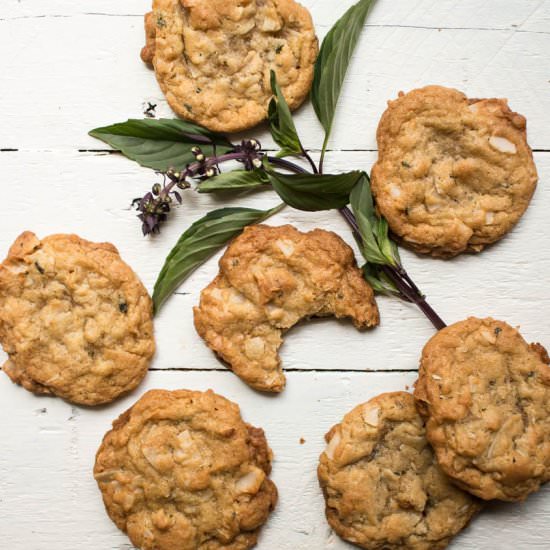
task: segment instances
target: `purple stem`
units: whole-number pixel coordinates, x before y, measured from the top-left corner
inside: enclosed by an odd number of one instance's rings
[[[307,170],[302,167],[283,158],[276,157],[270,156],[266,156],[267,160],[272,164],[280,167],[289,171],[296,173],[305,174],[309,174],[308,170]]]
[[[433,309],[428,303],[423,295],[414,290],[400,275],[399,271],[394,266],[387,265],[380,266],[382,270],[394,284],[401,294],[403,294],[408,300],[417,305],[438,331],[447,326],[446,324]]]
[[[309,163],[311,167],[314,174],[319,174],[319,172],[315,164],[312,159],[308,153],[304,148],[300,142],[300,147],[303,155]]]
[[[242,152],[231,152],[223,155],[206,158],[204,162],[196,162],[189,164],[182,174],[181,181],[184,181],[186,177],[193,177],[198,171],[202,167],[206,166],[206,168],[216,166],[221,163],[233,160],[244,160],[245,156]],[[161,194],[165,196],[169,195],[170,192],[177,183],[177,181],[171,181],[163,190]]]

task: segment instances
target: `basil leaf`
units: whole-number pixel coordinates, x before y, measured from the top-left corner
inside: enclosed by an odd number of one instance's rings
[[[366,280],[376,292],[384,294],[400,295],[399,291],[392,281],[381,271],[380,267],[372,264],[366,263],[362,268],[363,276]]]
[[[281,157],[289,155],[294,155],[301,154],[303,149],[288,105],[277,83],[275,73],[272,69],[271,74],[271,84],[272,92],[274,96],[271,100],[268,107],[268,117],[272,136],[274,140],[282,149],[277,156]]]
[[[395,266],[400,263],[396,245],[390,238],[388,234],[388,226],[387,221],[376,214],[372,197],[369,176],[363,172],[359,181],[350,194],[350,203],[360,231],[361,241],[358,241],[361,251],[367,261],[377,264],[387,264]]]
[[[195,160],[191,148],[196,145],[200,146],[206,156],[213,155],[213,147],[204,143],[215,143],[218,154],[222,154],[232,149],[232,145],[227,138],[219,134],[214,133],[200,126],[178,119],[130,119],[125,122],[95,129],[89,132],[91,136],[102,140],[115,149],[119,150],[127,157],[143,166],[166,172],[169,168],[182,169],[188,164]]]
[[[400,259],[398,249],[396,244],[389,236],[389,228],[387,220],[384,217],[378,218],[377,239],[381,250],[384,255],[393,266],[400,264]]]
[[[230,240],[237,235],[248,225],[260,222],[279,211],[285,205],[281,205],[269,210],[260,210],[248,208],[223,208],[210,212],[205,216],[192,224],[182,235],[174,247],[168,255],[156,281],[153,294],[153,302],[156,314],[160,310],[161,306],[172,293],[191,273],[195,269],[203,263]]]
[[[285,203],[299,210],[312,211],[327,210],[341,208],[349,203],[349,195],[363,172],[357,171],[333,175],[296,174],[288,175],[267,170],[267,174],[273,187]]]
[[[378,228],[378,220],[375,213],[368,176],[363,172],[361,178],[350,194],[350,204],[358,225],[361,239],[357,241],[363,255],[368,262],[379,264],[386,264],[386,259],[378,244],[376,236]]]
[[[238,190],[255,188],[269,183],[269,179],[264,170],[254,170],[250,171],[244,170],[232,170],[234,171],[224,172],[203,181],[198,185],[197,190],[201,193],[207,193],[228,190]]]
[[[335,111],[347,69],[368,13],[375,0],[361,0],[351,7],[334,25],[324,39],[315,65],[311,96],[314,109],[320,122],[325,130],[326,135],[324,149],[332,127]]]
[[[368,219],[369,224],[375,224],[378,218],[375,211],[369,176],[364,172],[362,172],[361,177],[357,184],[351,192],[350,195],[350,203],[355,214],[361,214]]]

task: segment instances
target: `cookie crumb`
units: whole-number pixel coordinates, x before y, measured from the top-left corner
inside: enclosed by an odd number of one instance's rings
[[[155,109],[156,111],[157,104],[149,102],[147,102],[146,106],[144,109],[143,113],[146,117],[150,118],[154,118],[156,115]]]

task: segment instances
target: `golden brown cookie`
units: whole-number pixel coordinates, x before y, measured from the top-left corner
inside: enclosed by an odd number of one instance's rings
[[[391,101],[379,124],[377,135],[379,158],[372,171],[372,189],[380,212],[388,221],[392,231],[407,245],[418,252],[449,258],[465,251],[478,251],[503,237],[517,222],[527,208],[536,186],[537,174],[531,150],[526,141],[526,121],[524,117],[511,111],[505,99],[469,99],[459,91],[438,86],[429,86],[400,95],[397,100]]]
[[[462,488],[484,499],[522,500],[550,479],[550,371],[548,355],[540,344],[527,344],[518,331],[505,323],[491,319],[478,319],[472,317],[441,330],[426,345],[422,354],[419,376],[415,391],[421,413],[427,417],[427,436],[435,451],[442,469]]]
[[[285,377],[281,368],[278,350],[282,343],[282,334],[302,319],[314,316],[350,317],[358,329],[375,326],[380,320],[372,289],[363,278],[350,247],[334,233],[317,229],[308,233],[302,233],[290,225],[275,227],[255,225],[246,228],[243,233],[232,242],[219,262],[220,272],[212,283],[202,291],[200,305],[194,308],[195,327],[198,333],[221,358],[226,361],[234,372],[253,388],[264,391],[279,392],[285,387]]]
[[[329,524],[340,537],[368,550],[438,550],[446,547],[454,536],[465,527],[481,506],[477,500],[454,486],[437,465],[434,454],[426,439],[423,420],[416,410],[413,396],[405,392],[395,392],[382,394],[359,406],[346,415],[341,423],[334,426],[326,436],[328,446],[320,458],[318,476],[326,501],[326,514]]]
[[[97,453],[94,474],[99,486],[107,512],[115,524],[130,537],[132,544],[143,550],[246,550],[255,546],[261,528],[276,504],[277,496],[276,487],[268,477],[271,469],[272,454],[267,444],[263,431],[243,422],[237,405],[212,392],[152,390],[146,393],[140,400],[113,423],[113,429],[107,433]]]
[[[95,405],[108,402],[136,387],[145,376],[155,348],[153,333],[152,306],[148,293],[134,272],[121,259],[116,248],[108,243],[93,243],[72,235],[53,235],[40,240],[32,232],[24,232],[10,248],[8,256],[0,266],[0,341],[9,358],[2,368],[12,380],[34,393],[56,395],[78,404]]]
[[[159,84],[173,110],[182,117],[219,132],[233,132],[252,127],[267,117],[267,106],[271,97],[270,70],[276,71],[278,82],[291,109],[297,108],[308,94],[313,77],[313,66],[319,49],[311,16],[307,10],[293,0],[153,0],[153,11],[145,16],[146,44],[141,53],[142,59],[153,64]]]

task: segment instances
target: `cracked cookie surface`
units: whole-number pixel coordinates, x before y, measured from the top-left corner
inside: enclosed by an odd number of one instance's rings
[[[483,499],[522,500],[550,479],[550,371],[548,355],[540,344],[527,344],[518,331],[507,324],[490,318],[479,319],[473,317],[443,329],[428,342],[423,350],[418,380],[415,391],[420,411],[427,419],[427,436],[435,451],[442,469],[460,486]]]
[[[136,387],[146,374],[155,349],[153,330],[151,298],[135,273],[121,259],[116,248],[108,243],[93,243],[72,235],[53,235],[40,240],[32,232],[25,232],[15,241],[0,268],[0,341],[9,358],[2,369],[14,381],[33,393],[57,395],[78,404],[95,405],[108,402]]]
[[[271,97],[270,70],[275,71],[279,85],[291,109],[297,108],[309,93],[318,46],[311,17],[307,9],[292,0],[153,0],[153,11],[145,16],[146,44],[142,51],[142,59],[153,64],[158,82],[172,109],[180,116],[219,132],[233,132],[252,127],[267,117],[267,106]]]
[[[146,393],[140,400],[113,423],[113,429],[107,433],[97,453],[94,474],[102,494],[107,512],[116,525],[128,535],[135,546],[143,550],[245,550],[255,546],[261,528],[276,504],[277,494],[275,486],[269,478],[272,456],[262,430],[243,422],[237,405],[212,392],[152,390]]]
[[[356,264],[352,249],[336,234],[318,229],[304,234],[290,225],[277,227],[256,225],[247,227],[229,246],[219,263],[220,271],[212,283],[202,291],[200,305],[194,308],[195,329],[213,351],[230,365],[231,369],[248,384],[260,391],[281,392],[285,384],[285,377],[280,366],[278,350],[282,343],[282,334],[302,319],[307,317],[333,315],[339,318],[350,317],[357,328],[361,329],[377,325],[379,316],[372,289],[364,279]]]
[[[467,525],[471,518],[480,508],[479,501],[453,485],[440,469],[426,438],[424,423],[416,409],[413,396],[405,392],[395,392],[380,395],[358,406],[345,416],[342,422],[334,426],[326,436],[328,446],[321,456],[318,471],[319,481],[325,497],[327,520],[336,533],[344,539],[368,550],[438,550],[446,547],[454,536]]]
[[[379,157],[372,171],[372,188],[379,211],[388,221],[391,229],[403,242],[416,251],[442,257],[450,257],[466,251],[478,251],[503,237],[518,221],[526,209],[535,190],[537,174],[531,151],[526,140],[526,121],[524,117],[511,111],[505,99],[469,99],[459,91],[438,86],[430,86],[407,93],[390,102],[380,121],[377,133]]]

